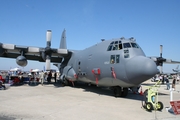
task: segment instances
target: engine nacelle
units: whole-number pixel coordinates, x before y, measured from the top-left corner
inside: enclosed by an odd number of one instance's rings
[[[26,57],[22,56],[18,56],[16,59],[16,63],[20,66],[23,67],[27,65],[27,61]]]

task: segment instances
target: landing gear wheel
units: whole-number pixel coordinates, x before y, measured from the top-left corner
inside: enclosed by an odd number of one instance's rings
[[[122,95],[120,96],[125,97],[126,97],[128,93],[128,88],[123,88]]]
[[[163,109],[163,103],[159,101],[158,101],[156,105],[157,110],[160,111]]]
[[[116,97],[120,97],[122,94],[121,87],[117,86],[115,87],[114,88],[114,96]]]
[[[153,106],[151,102],[147,102],[146,105],[147,112],[148,111],[152,111],[153,110]]]
[[[142,101],[142,105],[145,109],[146,108],[146,104],[148,100],[148,90],[147,88],[144,92]]]

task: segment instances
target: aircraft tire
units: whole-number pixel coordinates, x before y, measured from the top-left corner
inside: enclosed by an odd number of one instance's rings
[[[142,105],[145,109],[146,108],[146,104],[148,100],[148,90],[147,88],[144,92],[142,101]]]
[[[122,97],[126,97],[128,94],[128,88],[123,88],[123,90],[121,96]]]
[[[157,110],[160,111],[164,108],[162,107],[164,107],[162,102],[158,101],[156,105]]]
[[[148,111],[152,111],[153,109],[153,104],[151,102],[147,102],[146,105],[146,110]]]
[[[114,96],[116,97],[120,97],[122,94],[121,87],[119,86],[115,86],[113,92],[114,90]]]

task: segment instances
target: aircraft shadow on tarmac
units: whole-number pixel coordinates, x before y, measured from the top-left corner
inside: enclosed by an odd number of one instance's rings
[[[84,83],[78,83],[80,82],[76,83],[74,87],[75,89],[79,88],[80,89],[85,89],[82,91],[87,92],[91,92],[101,95],[105,95],[114,97],[113,92],[113,91],[106,87],[97,87],[96,85],[92,85],[90,86]],[[133,94],[130,90],[128,94],[126,97],[116,97],[122,99],[127,99],[140,100],[140,102],[143,98],[143,95],[135,94]]]

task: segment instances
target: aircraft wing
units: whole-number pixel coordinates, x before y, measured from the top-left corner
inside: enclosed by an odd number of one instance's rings
[[[47,48],[35,47],[22,46],[10,44],[4,44],[0,43],[0,57],[11,58],[16,58],[21,55],[25,57],[29,60],[34,60],[42,62],[46,61],[45,60],[45,56],[47,52],[45,49]],[[60,62],[62,61],[62,57],[64,57],[68,55],[68,50],[66,49],[57,49],[51,48],[51,62]]]
[[[157,57],[153,56],[154,57],[148,57],[151,59],[155,61],[155,62],[159,62],[159,61],[164,63],[173,64],[180,64],[180,61],[174,61],[170,59],[166,59],[161,57]]]
[[[164,63],[173,64],[180,64],[180,61],[173,61],[171,60],[170,62],[166,62]]]
[[[70,59],[72,52],[68,50],[67,51],[66,44],[66,40],[65,29],[62,34],[61,41],[63,43],[59,49],[53,48],[51,48],[51,30],[47,30],[46,35],[46,47],[37,47],[23,46],[11,44],[6,44],[0,43],[0,57],[11,58],[16,58],[16,63],[21,66],[23,67],[27,65],[27,60],[34,60],[42,62],[46,62],[46,70],[50,70],[50,64],[51,62],[55,63],[59,63],[63,62],[65,63]]]

